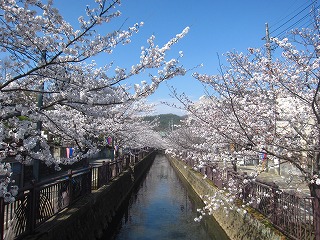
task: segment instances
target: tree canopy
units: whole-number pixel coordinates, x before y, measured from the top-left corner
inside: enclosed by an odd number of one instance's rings
[[[292,30],[284,39],[270,38],[276,50],[272,59],[266,52],[265,48],[257,49],[251,48],[245,53],[232,51],[225,54],[227,64],[220,64],[218,74],[213,75],[198,73],[193,73],[194,77],[205,85],[208,93],[197,102],[191,104],[189,99],[175,95],[184,105],[188,115],[184,127],[172,133],[171,137],[174,141],[176,150],[187,152],[188,156],[197,159],[199,163],[204,162],[228,162],[240,154],[245,156],[254,154],[257,159],[260,152],[265,152],[270,160],[273,167],[286,163],[290,164],[300,172],[309,185],[312,195],[315,184],[319,185],[320,163],[320,101],[319,95],[320,83],[319,62],[320,16],[317,8],[310,12],[314,21],[311,27]],[[188,140],[193,135],[197,135],[192,144]]]
[[[86,15],[78,17],[78,26],[74,26],[65,19],[54,6],[53,1],[23,0],[6,0],[0,2],[0,117],[0,135],[1,159],[5,160],[7,156],[14,156],[15,160],[25,164],[37,160],[43,161],[48,165],[54,164],[58,167],[62,163],[72,163],[95,153],[104,142],[102,136],[114,136],[122,145],[139,146],[153,143],[145,139],[151,138],[152,126],[142,121],[141,114],[150,110],[144,99],[155,91],[161,82],[186,73],[186,69],[178,64],[183,52],[178,53],[176,58],[167,58],[166,53],[188,33],[188,27],[161,46],[157,46],[154,35],[147,39],[147,46],[142,46],[139,59],[128,69],[112,65],[112,62],[105,62],[104,66],[99,66],[93,59],[100,53],[112,54],[117,45],[129,44],[132,36],[138,32],[143,23],[137,23],[127,29],[119,29],[103,34],[98,32],[99,26],[107,24],[121,15],[117,8],[121,2],[117,0],[99,0],[86,7]],[[50,136],[57,142],[75,148],[73,159],[55,159],[50,150],[50,141],[46,136]],[[149,79],[130,85],[126,80],[143,72],[153,71]],[[3,165],[3,169],[10,170],[8,165]],[[149,133],[143,135],[136,132]]]

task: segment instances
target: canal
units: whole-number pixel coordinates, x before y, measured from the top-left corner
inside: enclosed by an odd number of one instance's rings
[[[164,155],[157,155],[153,164],[140,185],[132,193],[105,233],[101,240],[111,239],[118,240],[150,239],[154,240],[163,239],[199,239],[203,240],[207,239],[220,240],[229,239],[224,232],[212,217],[204,217],[200,223],[193,220],[200,215],[196,210],[203,207],[203,203],[188,184],[179,178],[167,159]]]

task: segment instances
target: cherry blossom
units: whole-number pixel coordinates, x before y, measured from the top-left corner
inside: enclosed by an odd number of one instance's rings
[[[162,46],[158,46],[153,35],[147,41],[147,45],[142,47],[140,58],[129,69],[106,62],[104,66],[98,65],[94,60],[99,53],[111,54],[118,45],[129,44],[133,35],[138,33],[144,22],[137,23],[126,29],[119,29],[103,34],[98,31],[100,25],[109,23],[122,15],[117,9],[121,1],[98,0],[86,8],[86,15],[78,18],[79,25],[75,26],[65,20],[55,7],[53,1],[23,0],[24,1],[6,0],[0,2],[0,84],[0,130],[1,160],[5,160],[10,155],[22,163],[27,164],[40,160],[59,169],[59,164],[71,164],[95,153],[105,144],[103,136],[114,136],[122,146],[144,146],[153,143],[146,138],[154,137],[151,126],[142,121],[141,114],[150,111],[150,107],[143,100],[155,91],[160,83],[179,75],[184,75],[187,71],[178,63],[182,53],[177,53],[177,58],[167,59],[166,53],[187,34],[189,27],[186,28]],[[75,146],[75,150],[73,159],[55,159],[49,150],[53,143]],[[126,80],[133,76],[150,71],[159,73],[139,83],[131,85]],[[144,137],[140,131],[144,131]]]
[[[184,105],[184,109],[188,112],[187,118],[182,126],[171,134],[168,138],[173,142],[174,156],[183,159],[194,159],[195,168],[201,167],[204,163],[215,164],[220,170],[234,166],[236,161],[243,157],[257,159],[261,152],[267,153],[269,161],[269,167],[275,168],[290,163],[309,186],[311,195],[317,197],[315,190],[320,182],[317,176],[320,171],[320,127],[319,89],[320,85],[319,68],[319,13],[315,11],[314,26],[309,28],[292,30],[284,39],[271,38],[271,42],[277,47],[272,60],[265,53],[265,49],[259,49],[249,48],[247,53],[234,51],[228,52],[224,55],[228,65],[219,64],[219,73],[213,75],[198,73],[192,74],[195,78],[205,85],[207,94],[196,102],[192,102],[185,96],[174,92],[174,96]],[[232,182],[229,188],[225,189],[230,199],[237,194],[238,186],[234,187]],[[221,206],[216,197],[209,196],[210,208],[215,209],[217,205]],[[260,162],[254,178],[266,169]],[[290,176],[286,181],[291,182],[292,173],[288,172]],[[251,200],[257,202],[259,198]]]

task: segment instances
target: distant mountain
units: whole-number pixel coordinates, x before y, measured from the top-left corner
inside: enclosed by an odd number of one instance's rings
[[[159,114],[161,115],[147,116],[143,119],[146,121],[150,121],[150,122],[156,119],[158,119],[159,123],[159,125],[156,131],[169,131],[175,125],[181,125],[180,120],[182,120],[186,117],[184,116],[180,116],[173,114]]]

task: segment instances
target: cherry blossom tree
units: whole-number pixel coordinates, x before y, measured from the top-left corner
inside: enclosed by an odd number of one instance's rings
[[[212,86],[220,95],[218,106],[222,104],[225,113],[228,108],[227,121],[223,120],[229,124],[223,132],[228,133],[226,137],[244,148],[247,143],[251,145],[254,151],[258,152],[262,149],[269,154],[292,164],[302,172],[308,180],[314,177],[314,173],[319,173],[318,147],[319,143],[317,135],[318,129],[318,70],[317,65],[319,60],[312,50],[298,50],[292,43],[288,43],[288,39],[279,40],[273,39],[283,50],[282,57],[274,61],[270,61],[262,55],[260,50],[250,49],[248,55],[233,53],[227,53],[228,59],[232,67],[219,75],[211,76],[194,74],[196,78]],[[295,33],[304,38],[305,31]],[[317,36],[316,30],[313,34]]]
[[[198,133],[205,134],[204,128],[209,130],[206,137],[215,136],[211,140],[215,143],[227,143],[237,145],[240,150],[250,147],[255,152],[265,151],[270,155],[294,165],[309,180],[314,179],[319,172],[319,111],[318,107],[319,101],[318,93],[319,89],[319,59],[317,54],[319,39],[318,31],[319,27],[319,17],[317,16],[314,28],[310,29],[294,30],[290,36],[291,41],[287,38],[281,39],[272,39],[281,51],[281,55],[272,61],[265,56],[263,49],[249,49],[247,54],[234,52],[228,52],[226,56],[229,66],[220,66],[220,74],[210,75],[195,73],[194,77],[211,88],[213,94],[205,97],[195,104],[188,104],[185,109],[189,111],[194,126],[199,126]]]
[[[208,90],[207,96],[192,104],[175,94],[178,99],[185,104],[185,109],[189,112],[190,126],[198,129],[198,133],[207,140],[201,144],[201,151],[206,153],[205,160],[218,158],[215,148],[224,154],[220,160],[233,159],[237,152],[243,154],[265,152],[270,159],[276,160],[282,164],[288,163],[299,170],[300,174],[309,185],[311,196],[316,197],[315,206],[315,211],[319,213],[320,159],[320,125],[319,94],[320,86],[319,63],[319,41],[320,17],[319,12],[314,11],[314,19],[313,26],[309,28],[292,30],[288,36],[282,39],[272,38],[272,43],[277,47],[273,60],[266,56],[264,49],[257,49],[249,48],[247,53],[229,52],[225,54],[228,65],[220,64],[220,70],[218,74],[214,75],[195,73],[193,76],[204,84]],[[318,230],[320,228],[319,223],[317,219]],[[275,160],[275,165],[279,164]]]
[[[155,45],[155,35],[147,39],[147,45],[141,48],[140,59],[129,69],[113,66],[111,62],[107,62],[101,67],[94,61],[94,57],[101,53],[112,54],[113,50],[119,45],[130,43],[130,38],[138,32],[143,23],[135,24],[127,29],[119,29],[103,34],[99,34],[99,26],[107,24],[122,14],[116,9],[120,4],[120,0],[98,0],[86,9],[86,15],[78,18],[79,26],[76,27],[66,21],[55,7],[52,0],[45,1],[35,0],[6,0],[0,2],[0,53],[0,114],[1,122],[0,126],[1,160],[6,159],[10,155],[22,163],[30,163],[36,160],[44,161],[48,165],[54,164],[58,167],[59,163],[71,163],[87,157],[98,150],[102,143],[101,134],[113,135],[126,129],[129,140],[130,126],[138,130],[137,125],[144,125],[137,116],[150,109],[142,100],[155,91],[161,82],[186,73],[185,69],[178,64],[183,52],[177,58],[167,59],[166,54],[171,47],[187,34],[189,28],[185,29],[162,46]],[[76,147],[74,158],[56,160],[51,153],[49,141],[44,134],[39,134],[43,131],[61,142],[72,143]],[[152,71],[149,79],[130,86],[126,80],[148,70]]]

